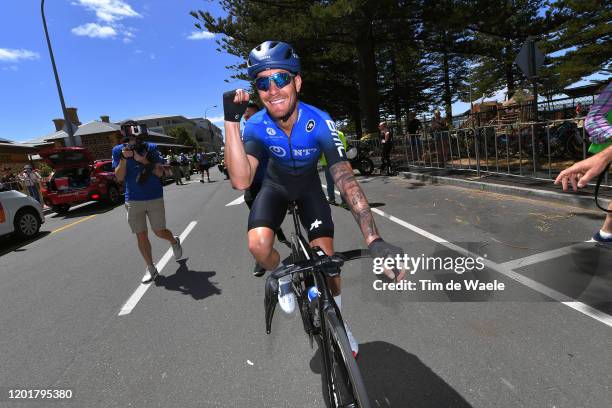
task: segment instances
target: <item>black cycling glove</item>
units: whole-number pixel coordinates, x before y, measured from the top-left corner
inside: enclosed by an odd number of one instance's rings
[[[236,90],[232,90],[224,93],[223,95],[223,99],[224,117],[226,121],[235,122],[240,122],[242,116],[247,108],[248,102],[236,103],[234,102],[234,98],[236,94]]]
[[[372,258],[395,258],[397,254],[403,257],[405,251],[401,248],[384,241],[382,238],[377,238],[368,245],[370,252]],[[392,269],[396,279],[403,277],[405,273],[405,271],[395,268]]]

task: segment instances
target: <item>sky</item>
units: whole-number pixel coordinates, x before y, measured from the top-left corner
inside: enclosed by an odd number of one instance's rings
[[[203,117],[206,111],[208,118],[222,128],[222,92],[249,85],[245,82],[231,80],[232,72],[224,67],[240,61],[236,57],[217,51],[216,35],[194,28],[195,20],[188,11],[204,9],[219,17],[224,13],[215,0],[47,0],[45,6],[46,19],[67,107],[77,107],[81,123],[99,119],[100,115],[109,115],[112,122],[132,117],[155,114]],[[4,17],[0,29],[0,138],[23,142],[55,131],[52,119],[63,117],[45,38],[38,0],[5,0],[0,2],[0,15]],[[453,113],[458,114],[469,109],[469,104],[458,102],[453,105]],[[499,101],[503,99],[503,91],[495,95]]]
[[[222,92],[245,85],[242,81],[227,83],[232,73],[224,67],[238,61],[236,57],[216,51],[215,35],[194,28],[195,19],[188,14],[192,10],[204,9],[219,17],[223,12],[216,3],[206,0],[46,0],[45,13],[65,100],[68,107],[77,107],[81,123],[99,119],[100,115],[109,115],[112,122],[130,117],[154,114],[182,115],[188,117],[203,117],[207,108],[219,105],[207,110],[207,117],[222,126]],[[0,15],[4,16],[0,29],[0,137],[20,142],[48,134],[55,130],[52,119],[63,117],[43,28],[39,1],[8,0],[0,2]]]

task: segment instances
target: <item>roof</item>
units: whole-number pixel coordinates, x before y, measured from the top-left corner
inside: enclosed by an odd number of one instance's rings
[[[29,152],[34,153],[37,149],[33,146],[28,144],[24,144],[11,142],[5,143],[7,142],[0,142],[0,148],[7,148],[10,150]],[[5,139],[0,139],[3,140],[7,140]]]
[[[77,136],[82,136],[117,131],[121,131],[121,126],[116,123],[110,123],[99,121],[92,121],[87,123],[80,125],[74,135]],[[25,144],[38,145],[46,143],[52,140],[63,139],[68,137],[68,135],[63,129],[44,136],[24,142]],[[173,137],[157,132],[149,131],[149,134],[158,137],[163,138],[174,139]]]
[[[190,120],[181,115],[165,115],[153,114],[151,115],[146,115],[137,117],[133,117],[127,118],[121,121],[118,123],[122,123],[129,120],[136,121],[136,122],[141,121],[153,120],[169,118],[175,118],[177,117],[185,119],[186,121]]]
[[[562,92],[570,97],[575,98],[594,95],[600,93],[606,86],[609,81],[599,81],[595,83],[588,85],[571,88],[565,88]]]

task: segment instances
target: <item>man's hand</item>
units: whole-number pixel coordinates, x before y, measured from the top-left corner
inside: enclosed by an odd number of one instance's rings
[[[241,119],[247,107],[249,99],[249,95],[248,92],[242,89],[237,89],[233,91],[224,92],[223,96],[224,120],[230,122],[240,122]]]
[[[123,157],[126,158],[130,158],[134,156],[134,151],[131,149],[127,147],[124,147],[121,152]]]
[[[396,255],[400,255],[403,259],[404,252],[403,249],[386,242],[379,237],[368,245],[372,258],[396,258]],[[395,268],[389,269],[385,268],[383,272],[387,278],[394,280],[398,282],[404,279],[406,273],[405,269],[399,269]]]
[[[589,158],[576,163],[572,166],[562,171],[555,180],[554,184],[562,184],[563,191],[568,191],[568,181],[574,191],[587,185],[589,181],[601,173],[612,160],[612,147],[610,147],[605,150]]]

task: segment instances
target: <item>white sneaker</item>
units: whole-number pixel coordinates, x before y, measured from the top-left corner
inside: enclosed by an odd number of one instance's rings
[[[180,239],[178,236],[174,236],[176,243],[172,245],[173,254],[176,261],[180,260],[181,259],[183,254],[182,247],[180,243]]]
[[[153,281],[157,277],[159,273],[154,265],[150,265],[152,266],[147,266],[145,275],[144,275],[142,279],[142,283],[147,283]]]
[[[279,288],[278,301],[281,308],[286,314],[292,314],[295,310],[295,306],[296,300],[295,295],[291,286],[291,276],[287,276],[279,279]]]
[[[345,320],[344,325],[345,329],[349,342],[354,358],[357,358],[359,349],[359,347],[358,343],[354,337]]]

